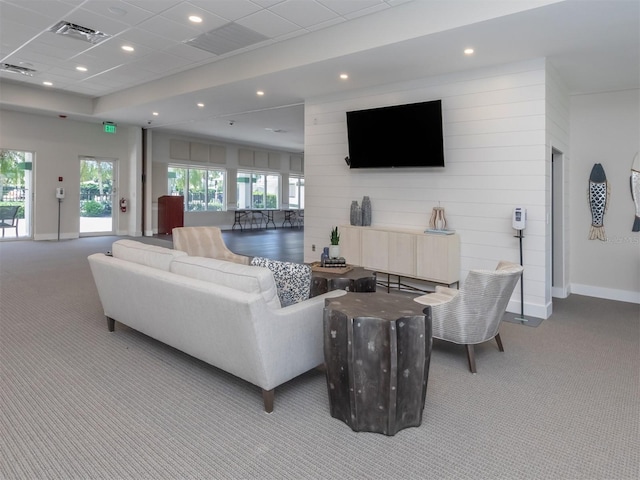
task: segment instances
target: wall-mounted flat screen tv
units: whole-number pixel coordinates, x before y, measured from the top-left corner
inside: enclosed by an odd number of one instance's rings
[[[345,159],[351,168],[435,167],[444,167],[443,130],[441,100],[346,112],[347,122],[349,156]]]

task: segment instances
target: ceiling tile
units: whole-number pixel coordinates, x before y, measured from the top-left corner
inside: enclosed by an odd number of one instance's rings
[[[385,3],[380,3],[379,5],[375,5],[368,8],[364,8],[344,15],[346,19],[352,19],[360,17],[381,11],[390,7]]]
[[[264,8],[268,8],[277,4],[283,1],[284,0],[251,0],[255,3]],[[300,0],[303,1],[309,1],[307,0]]]
[[[328,9],[322,5],[314,1],[302,2],[298,0],[287,0],[272,7],[268,10],[296,24],[306,28],[327,21],[331,20],[337,17],[336,13]]]
[[[185,3],[181,3],[170,9],[162,13],[161,16],[180,24],[187,25],[200,33],[203,33],[212,30],[228,23],[228,20],[215,14],[186,2]],[[201,17],[203,21],[199,24],[193,23],[189,21],[189,16],[196,15]]]
[[[31,28],[27,26],[12,22],[7,24],[3,24],[2,31],[0,31],[0,42],[2,46],[2,52],[8,52],[5,54],[9,54],[29,41],[37,36],[40,32],[40,30],[36,28]]]
[[[73,59],[80,62],[82,58],[89,57],[95,59],[95,61],[100,61],[121,64],[133,62],[142,57],[154,51],[147,47],[137,45],[133,44],[134,48],[138,48],[133,52],[125,52],[120,48],[123,42],[118,39],[112,39],[109,41],[103,43],[88,51],[84,52]]]
[[[59,60],[67,60],[72,58],[76,55],[88,49],[91,45],[88,43],[73,39],[60,37],[52,33],[47,33],[39,37],[29,44],[29,50],[35,53],[48,55]]]
[[[236,22],[269,38],[273,38],[290,33],[301,29],[301,27],[267,10],[261,10],[261,11],[241,19]]]
[[[385,3],[381,0],[317,0],[317,1],[340,15],[345,15],[369,8],[379,6]]]
[[[143,69],[156,73],[164,73],[169,70],[183,67],[192,63],[192,59],[183,58],[165,53],[155,52],[136,61],[136,65]]]
[[[125,24],[129,26],[134,26],[156,14],[148,10],[143,9],[132,4],[128,4],[123,2],[117,2],[113,0],[93,0],[83,4],[83,9],[102,16]]]
[[[162,50],[178,43],[177,41],[172,39],[143,30],[139,29],[131,29],[119,35],[116,39],[122,42],[131,42],[137,45],[141,45],[154,50]]]
[[[198,30],[184,25],[160,16],[155,16],[139,25],[140,29],[159,35],[178,42],[184,41],[194,37],[200,34]]]
[[[212,54],[202,50],[180,43],[178,43],[164,50],[162,52],[177,56],[181,56],[197,62],[208,61],[212,61],[216,59],[216,56]]]
[[[58,20],[61,13],[65,13],[66,10],[50,13],[51,7],[54,2],[49,2],[40,1],[36,2],[23,2],[17,5],[4,2],[0,4],[0,13],[2,17],[3,25],[17,23],[21,25],[27,25],[34,29],[42,31],[48,28]],[[4,32],[0,32],[0,36],[5,36]],[[42,8],[39,10],[34,8],[38,6]]]
[[[213,2],[210,0],[191,0],[190,3],[215,14],[230,21],[234,21],[258,11],[260,7],[250,0],[217,0]]]
[[[53,67],[48,70],[48,74],[55,75],[68,79],[68,81],[72,81],[76,82],[81,81],[87,78],[97,72],[93,72],[90,70],[87,72],[80,72],[76,70],[71,70],[59,67]]]
[[[125,4],[130,4],[135,6],[141,9],[149,11],[157,14],[166,10],[182,2],[179,0],[123,0],[122,3]]]

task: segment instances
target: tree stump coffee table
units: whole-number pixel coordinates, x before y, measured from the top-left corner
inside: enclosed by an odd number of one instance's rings
[[[361,267],[352,267],[351,270],[344,273],[333,272],[328,269],[325,271],[312,271],[310,292],[310,296],[314,297],[332,290],[345,290],[348,292],[376,292],[377,277],[376,272],[365,269]]]
[[[412,297],[397,293],[350,293],[343,296],[325,300],[324,313],[324,351],[328,392],[332,417],[342,420],[355,431],[366,431],[393,435],[403,428],[421,425],[425,400],[432,343],[431,326],[431,309],[413,301]]]

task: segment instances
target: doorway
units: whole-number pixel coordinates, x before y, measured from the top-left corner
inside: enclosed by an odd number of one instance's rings
[[[3,208],[3,212],[10,212],[15,218],[1,218],[0,222],[3,226],[1,240],[16,239],[30,239],[32,234],[32,206],[33,200],[32,175],[34,160],[34,153],[30,152],[5,149],[0,149],[0,204]]]
[[[114,202],[117,189],[115,183],[117,178],[116,171],[116,160],[90,157],[80,157],[80,236],[103,235],[113,235],[115,231],[113,212]]]
[[[565,199],[564,156],[562,152],[552,147],[551,159],[552,163],[551,188],[552,192],[551,199],[551,242],[552,246],[551,261],[551,275],[552,297],[562,298],[566,298],[568,294],[566,283],[565,254],[565,248],[566,234],[564,226]]]

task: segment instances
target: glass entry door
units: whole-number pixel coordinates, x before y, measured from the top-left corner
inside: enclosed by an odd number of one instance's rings
[[[114,208],[118,208],[115,201],[116,190],[115,179],[117,178],[115,170],[116,162],[113,160],[90,157],[81,157],[80,162],[80,235],[105,235],[114,234],[115,228],[113,217]]]
[[[0,240],[31,237],[32,221],[32,173],[34,158],[33,152],[19,151],[4,149],[0,149],[0,217],[0,229],[1,235]]]

